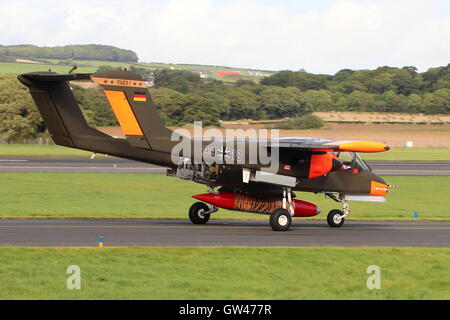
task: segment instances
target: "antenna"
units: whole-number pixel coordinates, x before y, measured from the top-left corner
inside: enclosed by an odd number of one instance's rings
[[[73,71],[77,70],[78,66],[77,68],[77,65],[75,65],[70,69],[69,74],[72,74]]]
[[[167,117],[165,109],[165,103],[163,98],[162,95],[157,95],[158,98],[160,98],[162,110],[164,120],[164,124],[167,128]]]

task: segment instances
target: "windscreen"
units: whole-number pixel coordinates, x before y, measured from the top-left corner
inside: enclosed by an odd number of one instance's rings
[[[337,159],[342,163],[342,165],[341,169],[344,170],[351,171],[355,173],[357,173],[365,171],[370,171],[371,169],[370,168],[359,155],[358,153],[352,152],[341,152],[337,154],[336,155]]]
[[[371,170],[369,166],[367,164],[360,156],[358,153],[354,153],[354,164],[355,168],[361,171],[369,171]]]

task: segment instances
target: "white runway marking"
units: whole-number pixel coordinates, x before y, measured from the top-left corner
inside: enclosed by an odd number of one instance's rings
[[[131,170],[129,169],[136,170],[155,171],[159,170],[160,171],[164,169],[158,168],[136,167],[93,167],[73,166],[69,167],[65,166],[0,166],[0,170],[3,169],[65,169],[69,170],[74,169],[79,169],[100,170],[108,169],[121,170]]]
[[[446,162],[438,162],[424,163],[420,162],[410,163],[397,163],[393,162],[388,164],[383,163],[375,164],[372,163],[372,166],[381,166],[385,165],[394,166],[429,166],[433,167],[438,166],[450,166],[450,164]]]

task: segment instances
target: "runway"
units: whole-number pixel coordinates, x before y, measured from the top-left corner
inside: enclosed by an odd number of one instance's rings
[[[85,172],[90,173],[148,173],[152,174],[159,173],[165,173],[166,169],[152,165],[123,159],[108,157],[109,158],[99,157],[94,159],[86,158],[33,158],[22,157],[18,158],[0,158],[0,172],[74,172],[81,173]],[[450,162],[368,162],[375,173],[384,176],[450,176]]]
[[[368,162],[369,166],[373,169],[376,174],[383,176],[450,176],[450,162]]]
[[[295,246],[389,246],[426,247],[450,247],[450,222],[395,222],[379,221],[375,222],[349,221],[340,229],[329,228],[325,221],[306,221],[296,220],[291,230],[287,232],[273,232],[266,221],[234,221],[212,220],[208,225],[200,226],[192,225],[188,220],[0,220],[0,246],[97,246],[98,238],[103,235],[105,242],[105,247],[112,246]]]
[[[92,173],[165,173],[166,169],[154,165],[123,159],[111,157],[99,157],[94,159],[86,158],[43,158],[22,157],[18,158],[0,158],[0,172],[53,172]]]

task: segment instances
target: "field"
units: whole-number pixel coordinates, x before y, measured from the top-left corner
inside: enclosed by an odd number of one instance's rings
[[[241,71],[243,75],[235,76],[227,76],[219,78],[216,73],[212,75],[212,79],[222,80],[225,82],[235,82],[241,79],[244,80],[250,80],[258,82],[262,78],[249,74],[254,70],[250,70],[239,68],[235,68],[220,66],[208,66],[200,65],[178,64],[152,63],[141,62],[137,63],[116,62],[106,61],[84,60],[72,61],[72,64],[78,65],[77,73],[94,73],[101,66],[109,66],[117,68],[128,68],[132,66],[151,70],[162,69],[191,70],[200,70],[204,72],[214,72],[225,70]],[[47,63],[25,63],[3,62],[0,63],[0,73],[19,74],[28,72],[43,71],[50,69],[55,72],[60,73],[67,73],[71,68],[71,66],[58,64],[62,61],[61,60],[55,59],[46,59]],[[259,72],[269,75],[272,73],[270,72],[256,70]]]
[[[170,218],[187,219],[187,211],[194,200],[190,196],[207,192],[205,187],[194,183],[166,177],[162,175],[142,174],[93,174],[61,173],[0,173],[0,201],[1,205],[0,218],[120,218],[143,219]],[[352,212],[350,219],[381,219],[412,220],[415,211],[419,212],[420,220],[450,220],[447,190],[450,190],[450,179],[446,177],[387,177],[387,183],[399,185],[400,189],[392,190],[388,197],[388,203],[351,203]],[[297,193],[298,198],[318,204],[324,213],[316,218],[324,219],[328,211],[337,207],[337,204],[321,195],[305,193]],[[221,210],[212,219],[258,219],[267,220],[266,216],[255,215]]]
[[[87,60],[74,60],[73,63],[80,65],[88,65],[97,68],[101,66],[108,65],[115,67],[127,67],[133,65],[137,67],[143,68],[154,69],[164,69],[173,68],[177,69],[200,70],[211,71],[232,70],[244,72],[249,71],[248,69],[240,68],[235,68],[223,66],[213,66],[203,65],[183,64],[165,63],[151,62],[141,62],[135,63],[117,62],[109,61]],[[54,59],[45,59],[54,64],[58,64],[62,60]]]
[[[50,69],[55,72],[60,73],[67,73],[71,70],[71,66],[67,66],[46,64],[32,64],[14,63],[10,63],[0,62],[0,73],[15,74],[20,74],[29,72],[46,71]],[[88,73],[95,72],[97,68],[89,67],[81,67],[76,71],[79,73]]]
[[[450,148],[392,148],[388,153],[384,153],[362,154],[363,159],[369,161],[426,161],[450,161]]]
[[[305,137],[347,141],[349,140],[356,141],[373,141],[385,143],[394,148],[399,148],[406,147],[407,141],[412,141],[415,148],[450,148],[450,125],[431,125],[401,124],[335,124],[327,123],[325,127],[321,129],[299,130],[279,130],[280,137]],[[267,123],[252,124],[244,124],[237,122],[226,122],[221,124],[225,128],[235,129],[239,128],[242,129],[263,128],[269,126]],[[390,116],[388,112],[385,116]]]
[[[60,157],[90,157],[93,153],[54,145],[36,145],[14,144],[0,144],[0,157],[51,157],[55,158]],[[365,160],[374,161],[450,161],[450,148],[394,148],[387,153],[366,154],[362,155]]]
[[[185,299],[409,299],[450,299],[450,249],[386,248],[228,248],[221,247],[205,248],[5,248],[0,248],[1,261],[0,268],[0,299]],[[66,289],[67,267],[77,265],[81,270],[81,290],[70,290]],[[381,267],[381,290],[368,290],[366,284],[369,276],[366,271],[371,264]]]

